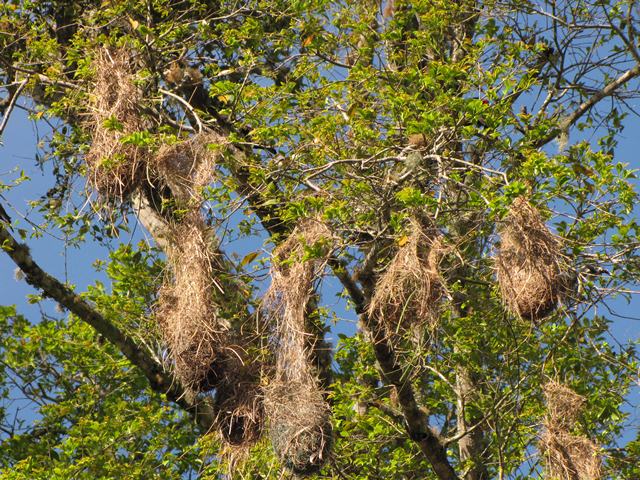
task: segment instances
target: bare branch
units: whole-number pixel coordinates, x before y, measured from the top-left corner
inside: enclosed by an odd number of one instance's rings
[[[27,83],[27,79],[24,79],[15,89],[15,91],[11,94],[9,102],[4,112],[3,118],[0,124],[0,145],[3,145],[1,138],[4,131],[8,123],[9,118],[22,91]]]
[[[428,415],[419,407],[411,384],[404,374],[405,370],[398,364],[394,350],[389,342],[384,329],[375,317],[364,313],[361,317],[362,323],[371,334],[374,351],[384,380],[387,384],[392,385],[396,388],[398,401],[405,421],[405,427],[409,436],[419,447],[431,465],[438,478],[442,480],[455,480],[459,478],[450,464],[441,438],[430,428]]]
[[[158,91],[163,94],[168,96],[179,102],[187,111],[190,117],[194,119],[197,125],[197,131],[202,132],[204,127],[202,122],[197,113],[190,103],[188,102],[180,96],[170,91],[160,88],[159,87]]]
[[[605,87],[591,95],[587,100],[582,103],[570,114],[563,119],[559,124],[557,128],[551,131],[544,137],[535,143],[536,148],[540,148],[556,138],[563,132],[565,132],[602,99],[614,95],[618,89],[636,77],[640,76],[640,64],[636,64],[635,66],[607,84]]]

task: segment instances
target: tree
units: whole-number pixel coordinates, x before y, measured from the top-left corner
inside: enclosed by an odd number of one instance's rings
[[[49,121],[52,131],[36,160],[52,172],[53,186],[33,205],[38,223],[26,228],[0,210],[0,239],[4,250],[43,299],[55,299],[62,311],[27,320],[13,305],[0,309],[3,399],[24,398],[38,417],[31,423],[7,400],[2,408],[0,461],[6,478],[215,478],[230,470],[235,478],[277,478],[284,471],[321,478],[571,478],[637,478],[640,438],[630,441],[625,402],[632,402],[638,366],[633,338],[617,345],[611,341],[609,309],[615,297],[630,298],[639,273],[634,172],[616,159],[616,147],[636,95],[640,64],[635,2],[426,1],[342,2],[316,0],[241,2],[138,0],[20,2],[8,0],[0,8],[1,135],[16,108],[27,109],[35,122]],[[64,233],[67,246],[98,242],[110,258],[94,265],[112,284],[97,281],[82,292],[48,274],[37,264],[44,252],[29,251],[30,238],[47,230]],[[342,299],[359,317],[359,329],[332,348],[325,338],[337,314],[321,285],[332,276],[342,284]],[[235,258],[225,252],[243,238],[263,238],[267,252]],[[150,233],[153,243],[130,243],[138,221]]]

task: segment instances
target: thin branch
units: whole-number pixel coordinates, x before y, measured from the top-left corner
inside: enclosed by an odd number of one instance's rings
[[[573,125],[585,114],[602,99],[614,95],[618,89],[636,77],[640,76],[640,64],[638,64],[610,82],[602,89],[597,91],[575,109],[572,113],[567,116],[559,123],[558,127],[542,138],[535,143],[535,147],[539,148],[545,145],[554,139],[563,132],[567,131]]]
[[[459,479],[450,463],[442,439],[430,428],[428,415],[419,407],[411,384],[404,375],[405,371],[397,362],[394,350],[388,339],[385,331],[377,318],[373,315],[363,314],[361,317],[362,323],[371,335],[374,350],[383,379],[388,385],[392,385],[396,388],[398,401],[404,417],[406,430],[409,436],[419,447],[431,465],[433,470],[440,480],[455,480]]]
[[[28,80],[26,79],[19,84],[11,96],[9,103],[5,110],[2,121],[0,124],[0,139],[8,123],[9,118],[22,91],[26,85]],[[0,140],[0,145],[3,145],[2,141]]]
[[[179,102],[188,112],[190,116],[194,119],[198,127],[198,131],[199,133],[203,132],[204,127],[202,122],[197,113],[190,103],[178,95],[170,91],[160,88],[159,87],[158,91],[163,94],[168,96]]]
[[[348,271],[346,263],[337,257],[331,257],[328,263],[331,268],[333,273],[339,280],[345,288],[350,296],[354,304],[356,312],[360,314],[364,312],[366,307],[366,300],[364,294]]]

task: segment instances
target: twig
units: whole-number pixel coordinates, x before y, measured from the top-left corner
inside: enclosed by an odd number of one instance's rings
[[[12,95],[8,105],[5,110],[3,118],[0,124],[0,138],[1,138],[5,128],[6,128],[11,113],[14,108],[18,98],[21,92],[27,84],[28,79],[24,79],[17,87]],[[3,145],[2,141],[0,140],[0,145]]]
[[[563,132],[567,130],[594,106],[601,100],[616,93],[616,90],[638,76],[640,76],[640,64],[636,64],[635,66],[607,84],[602,89],[597,91],[581,104],[570,114],[561,121],[556,129],[553,129],[550,133],[543,137],[534,144],[536,148],[540,148],[554,139]]]
[[[184,99],[178,95],[170,91],[160,88],[159,87],[158,91],[163,94],[167,95],[181,103],[184,107],[194,119],[196,121],[198,128],[198,133],[200,133],[205,129],[202,122],[195,110],[191,105],[191,104]]]

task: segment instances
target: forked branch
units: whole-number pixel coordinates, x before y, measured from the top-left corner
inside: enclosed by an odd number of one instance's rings
[[[550,142],[573,126],[581,117],[587,113],[600,101],[605,98],[614,95],[622,87],[630,81],[640,75],[640,64],[636,64],[634,67],[628,70],[605,85],[602,89],[595,92],[572,112],[561,120],[556,129],[552,130],[545,136],[540,139],[535,143],[535,147],[539,148]]]

